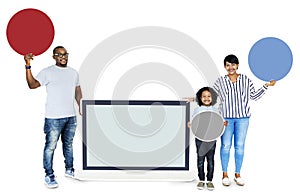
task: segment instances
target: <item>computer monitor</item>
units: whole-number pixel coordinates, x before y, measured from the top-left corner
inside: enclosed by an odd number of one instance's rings
[[[108,100],[82,100],[82,153],[83,155],[82,168],[78,175],[78,179],[89,180],[99,179],[102,180],[127,180],[131,179],[136,180],[175,180],[190,181],[195,179],[195,172],[190,169],[189,152],[190,154],[190,131],[187,126],[190,116],[190,106],[188,102],[184,101],[168,101]]]

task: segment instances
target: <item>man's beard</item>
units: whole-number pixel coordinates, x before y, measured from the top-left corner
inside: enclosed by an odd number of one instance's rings
[[[63,67],[67,67],[68,60],[66,60],[66,63],[60,63],[58,60],[57,64],[58,66]]]

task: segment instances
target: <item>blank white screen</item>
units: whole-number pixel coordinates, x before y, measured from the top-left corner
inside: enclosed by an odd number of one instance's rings
[[[107,105],[95,105],[87,104],[85,108],[85,129],[85,163],[84,168],[101,169],[132,169],[137,170],[152,169],[169,170],[176,169],[183,170],[188,169],[188,150],[189,132],[186,128],[186,117],[188,116],[186,110],[186,104],[182,105],[163,105],[163,102],[155,102],[148,105],[129,104],[117,102],[117,104]]]

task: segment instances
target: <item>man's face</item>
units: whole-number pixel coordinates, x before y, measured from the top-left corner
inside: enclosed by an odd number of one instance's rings
[[[56,49],[56,50],[53,56],[54,60],[55,58],[56,64],[56,65],[61,67],[65,67],[67,66],[68,58],[68,54],[66,49],[64,48],[60,48]]]

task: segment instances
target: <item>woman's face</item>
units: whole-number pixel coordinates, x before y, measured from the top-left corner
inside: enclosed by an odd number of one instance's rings
[[[235,74],[238,68],[238,64],[226,62],[225,66],[224,66],[229,75]]]

